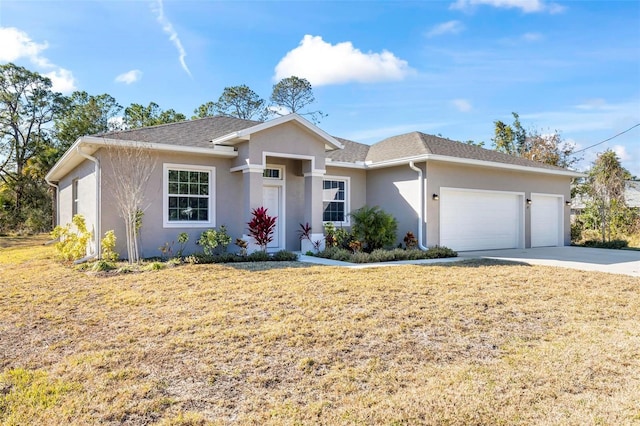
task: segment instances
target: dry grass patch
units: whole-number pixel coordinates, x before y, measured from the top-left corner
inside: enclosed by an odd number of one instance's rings
[[[16,248],[11,261],[0,264],[0,422],[11,424],[109,423],[186,425],[197,424],[627,424],[640,423],[640,278],[489,262],[469,262],[439,266],[398,266],[358,270],[269,264],[233,265],[191,265],[140,274],[100,277],[77,272],[52,262],[50,248]],[[56,397],[36,410],[14,376],[30,376],[34,386],[56,389]]]

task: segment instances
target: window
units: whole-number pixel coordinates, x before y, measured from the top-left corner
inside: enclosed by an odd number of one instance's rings
[[[165,227],[182,227],[208,225],[213,225],[213,197],[212,193],[215,169],[210,167],[175,165],[164,164],[164,223]]]
[[[323,180],[323,222],[336,222],[344,224],[348,224],[348,179],[332,179]]]
[[[79,202],[78,195],[78,179],[74,179],[72,182],[72,216],[74,216],[79,213],[78,212],[78,206]]]
[[[278,180],[282,180],[282,168],[280,167],[269,167],[264,169],[263,176],[264,178]]]

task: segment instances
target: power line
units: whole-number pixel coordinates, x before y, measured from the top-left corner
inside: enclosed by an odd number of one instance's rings
[[[640,123],[638,123],[628,129],[621,132],[609,138],[597,143],[577,151],[572,152],[572,156],[579,153],[587,150],[596,146],[600,145],[617,137],[628,132],[633,129],[639,126],[640,126]]]

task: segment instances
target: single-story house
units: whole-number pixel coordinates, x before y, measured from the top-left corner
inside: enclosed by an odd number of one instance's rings
[[[640,210],[640,181],[634,180],[627,180],[625,183],[625,191],[624,193],[626,206],[632,209]],[[582,213],[586,207],[586,205],[591,199],[588,195],[580,194],[576,194],[572,200],[571,209],[571,220],[573,220]]]
[[[365,205],[379,206],[398,220],[398,244],[409,230],[418,238],[420,246],[446,246],[458,251],[568,245],[570,241],[569,203],[571,179],[582,175],[573,171],[418,132],[396,136],[368,145],[332,136],[298,115],[292,114],[264,122],[217,116],[101,135],[80,137],[45,177],[57,190],[57,219],[59,224],[69,223],[75,213],[83,214],[94,233],[92,252],[99,252],[99,239],[108,230],[115,230],[120,254],[126,253],[124,225],[114,204],[112,155],[114,147],[143,145],[157,160],[157,166],[150,175],[144,196],[144,214],[140,236],[142,256],[158,256],[160,246],[175,240],[179,232],[188,232],[191,242],[196,241],[203,230],[225,225],[231,237],[249,240],[247,226],[254,208],[265,206],[271,216],[277,216],[277,228],[269,250],[302,250],[298,232],[300,224],[310,223],[314,240],[322,239],[324,222],[332,222],[338,227],[350,227],[350,212]]]

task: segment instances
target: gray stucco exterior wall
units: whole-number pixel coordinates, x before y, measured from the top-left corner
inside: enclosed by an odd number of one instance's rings
[[[412,232],[417,238],[420,207],[420,193],[421,189],[418,173],[412,170],[408,164],[399,166],[367,170],[367,206],[378,206],[395,217],[398,223],[396,244],[401,243],[407,232]],[[424,163],[415,165],[424,169]]]
[[[524,192],[524,197],[530,199],[532,193],[561,194],[565,200],[570,200],[570,177],[536,173],[519,170],[504,170],[486,167],[453,164],[445,162],[430,161],[427,167],[426,194],[440,193],[442,187],[450,187],[472,189]],[[428,245],[436,245],[440,243],[439,227],[440,217],[439,201],[433,200],[431,196],[426,196],[427,210],[427,239]],[[566,207],[563,217],[563,232],[565,245],[570,245],[570,209]],[[528,206],[525,210],[525,247],[531,247],[531,217],[530,210]]]
[[[195,243],[204,230],[226,224],[228,233],[234,238],[241,237],[243,232],[242,215],[237,213],[242,211],[242,173],[230,173],[230,160],[222,158],[207,156],[162,153],[156,156],[156,166],[147,183],[143,205],[144,213],[140,235],[141,257],[152,257],[161,255],[159,248],[166,243],[174,242],[174,252],[179,248],[177,237],[182,231],[190,235],[185,254],[200,250]],[[164,227],[163,198],[164,164],[178,164],[184,166],[200,166],[215,167],[215,185],[213,190],[215,221],[209,226]],[[118,211],[113,192],[112,166],[107,151],[102,150],[95,154],[100,157],[103,169],[102,214],[102,232],[114,230],[117,237],[117,250],[121,256],[126,256],[126,244],[124,223]]]
[[[95,246],[96,230],[96,179],[94,163],[88,160],[85,160],[64,177],[58,184],[59,188],[58,197],[59,215],[57,224],[62,226],[71,223],[73,215],[73,182],[77,180],[78,190],[77,197],[77,214],[83,215],[88,230],[92,231],[93,235],[90,250],[93,250]]]

